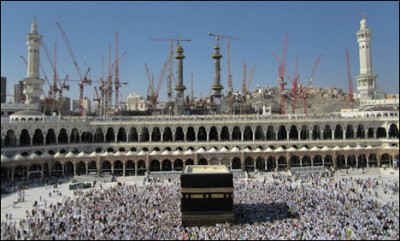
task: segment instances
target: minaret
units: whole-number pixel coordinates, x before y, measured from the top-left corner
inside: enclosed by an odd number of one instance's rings
[[[376,81],[377,75],[374,74],[372,70],[371,49],[371,43],[372,31],[367,28],[367,22],[363,14],[360,24],[360,29],[356,33],[359,46],[360,71],[359,75],[355,77],[357,81],[357,86],[358,96],[360,100],[369,100],[375,98],[376,85]]]
[[[44,79],[40,79],[39,71],[40,55],[40,50],[42,35],[38,34],[38,28],[36,22],[35,17],[31,25],[31,29],[30,33],[26,36],[28,48],[28,58],[27,63],[28,61],[27,77],[23,81],[24,87],[23,92],[26,96],[25,104],[38,104],[40,108],[40,96],[44,94],[42,88],[44,83]]]
[[[183,50],[182,46],[180,46],[178,41],[176,49],[177,56],[176,54],[175,59],[177,59],[177,67],[178,79],[178,83],[175,87],[176,93],[176,113],[178,114],[182,114],[183,110],[184,102],[184,91],[186,88],[183,84],[183,60],[185,57],[183,54]]]
[[[222,91],[223,87],[221,84],[221,76],[220,72],[221,72],[220,64],[220,60],[223,56],[219,53],[220,48],[217,41],[217,45],[213,47],[215,51],[211,58],[215,59],[214,63],[215,69],[214,81],[213,85],[210,89],[214,90],[213,99],[213,103],[214,107],[213,107],[216,112],[220,112],[221,102],[221,89]]]

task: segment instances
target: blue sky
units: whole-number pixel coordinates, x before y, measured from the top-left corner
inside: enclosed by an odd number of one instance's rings
[[[70,79],[79,79],[78,75],[55,22],[59,22],[68,36],[69,40],[82,72],[91,67],[90,77],[97,81],[102,74],[102,58],[105,58],[107,74],[108,52],[108,45],[112,44],[112,58],[115,58],[115,32],[119,31],[119,53],[128,52],[120,64],[120,81],[130,83],[122,87],[120,95],[124,98],[130,93],[139,93],[146,96],[148,82],[144,62],[154,74],[156,84],[163,64],[169,55],[169,42],[148,41],[152,38],[190,38],[192,42],[181,42],[184,49],[184,84],[187,88],[185,95],[190,94],[190,76],[192,70],[194,75],[194,91],[196,96],[204,96],[208,94],[214,78],[214,61],[211,57],[216,40],[207,34],[217,32],[240,39],[231,41],[231,66],[235,91],[241,88],[243,59],[247,62],[248,75],[252,65],[257,64],[250,90],[254,89],[257,84],[263,87],[270,86],[277,86],[278,64],[271,51],[281,56],[284,34],[288,31],[287,54],[286,60],[288,70],[293,76],[294,68],[294,59],[298,57],[298,67],[301,83],[306,83],[310,77],[313,67],[318,55],[322,55],[313,84],[322,87],[338,87],[347,92],[348,88],[345,55],[345,49],[349,49],[352,76],[356,76],[359,72],[358,46],[355,34],[358,30],[362,12],[365,13],[368,28],[373,31],[372,46],[372,56],[373,70],[378,75],[377,84],[379,88],[389,93],[399,93],[399,2],[250,2],[246,1],[222,2],[97,2],[13,2],[1,1],[1,76],[6,76],[8,81],[8,93],[13,91],[13,85],[26,76],[26,67],[19,56],[27,57],[26,35],[30,30],[33,17],[36,16],[39,32],[51,52],[55,43],[57,44],[57,67],[61,78],[68,74]],[[227,89],[227,75],[225,42],[222,42],[221,83]],[[63,94],[78,99],[78,82],[70,82],[71,90]],[[42,50],[41,60],[50,80],[52,71]],[[93,98],[93,85],[85,87],[85,96]],[[159,95],[162,100],[166,100],[166,79]],[[48,87],[46,83],[44,89],[47,94]]]

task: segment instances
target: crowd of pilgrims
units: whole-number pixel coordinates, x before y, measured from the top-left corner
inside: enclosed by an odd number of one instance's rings
[[[392,239],[399,240],[399,212],[398,205],[391,201],[381,205],[370,196],[376,195],[376,186],[381,185],[376,178],[356,179],[349,177],[335,178],[331,176],[303,174],[291,176],[276,175],[271,179],[254,178],[234,179],[234,223],[222,223],[211,226],[187,227],[182,226],[180,215],[180,183],[177,179],[169,182],[147,182],[121,183],[108,187],[93,187],[88,190],[77,190],[72,197],[65,197],[62,202],[41,205],[42,200],[23,218],[17,221],[1,221],[1,239],[29,240],[34,239],[52,240],[65,239],[83,239],[87,240],[102,239],[147,239],[151,240],[168,239],[182,240],[197,239],[323,239],[331,240],[346,239]],[[398,192],[398,183],[385,186],[389,192]]]

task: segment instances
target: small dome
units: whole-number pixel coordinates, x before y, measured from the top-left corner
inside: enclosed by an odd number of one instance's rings
[[[54,157],[47,152],[45,152],[39,157],[42,159],[50,159]]]
[[[229,150],[225,147],[224,147],[220,149],[220,152],[229,152]]]
[[[204,153],[207,151],[202,147],[200,148],[195,152],[198,153]]]
[[[362,27],[366,27],[367,21],[364,17],[363,17],[360,22],[360,26]]]
[[[136,152],[135,152],[131,150],[124,155],[126,156],[131,156],[136,155]]]
[[[20,153],[16,153],[18,154],[14,155],[12,159],[15,161],[21,161],[26,160],[25,157],[23,157]]]
[[[67,158],[74,158],[77,156],[72,152],[70,151],[69,153],[64,156]]]
[[[183,151],[182,151],[178,149],[179,150],[174,151],[173,154],[174,155],[182,155],[183,153]]]
[[[65,156],[65,155],[59,152],[58,152],[53,156],[56,158],[64,158]]]
[[[232,152],[240,152],[240,149],[236,146],[232,148],[231,151]]]
[[[172,153],[172,152],[168,150],[164,150],[162,153],[162,155],[171,155]]]
[[[6,156],[3,154],[1,154],[1,163],[7,162],[11,160],[11,159]]]
[[[32,153],[29,155],[29,159],[32,160],[37,160],[41,158],[35,153]]]
[[[158,151],[154,150],[149,154],[152,155],[158,155],[161,153]]]
[[[79,158],[83,158],[87,157],[87,154],[82,151],[76,156]]]
[[[206,152],[210,152],[208,153],[214,153],[218,151],[215,147],[212,147],[211,149]]]
[[[248,147],[246,147],[244,151],[245,152],[252,152],[252,150]]]
[[[186,155],[191,155],[196,152],[193,151],[193,150],[189,149],[183,153]]]
[[[88,156],[91,157],[97,157],[99,154],[95,151],[94,151]]]
[[[263,150],[259,147],[257,147],[257,149],[252,152],[258,152],[256,153],[263,152]]]
[[[42,116],[42,113],[38,111],[34,110],[24,110],[26,111],[22,111],[16,112],[10,115],[10,117],[15,117],[19,116],[17,117],[24,116]]]
[[[273,152],[274,150],[270,147],[269,147],[265,150],[263,151],[265,152]]]

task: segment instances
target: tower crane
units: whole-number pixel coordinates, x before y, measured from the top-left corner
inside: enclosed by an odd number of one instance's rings
[[[56,55],[57,57],[56,50],[56,43],[54,46],[54,62],[51,57],[48,49],[47,46],[43,40],[42,44],[42,48],[43,48],[48,61],[53,71],[53,83],[51,92],[51,94],[49,90],[49,96],[47,102],[50,101],[52,102],[52,108],[51,112],[55,111],[54,110],[54,105],[56,98],[56,94],[59,93],[62,97],[62,93],[63,89],[66,89],[65,86],[65,81],[64,83],[64,87],[60,84],[58,87],[59,79],[56,67]],[[58,104],[60,110],[60,102]],[[59,101],[62,98],[60,97],[59,97]],[[68,88],[69,90],[69,85]]]
[[[289,74],[286,71],[286,74],[287,78],[291,81],[292,85],[291,93],[292,99],[291,105],[292,113],[294,114],[296,113],[297,101],[297,92],[298,84],[300,76],[298,74],[298,61],[296,56],[294,67],[295,68],[294,73],[294,78],[291,78]]]
[[[311,76],[306,87],[302,87],[304,86],[300,85],[300,98],[304,99],[303,100],[303,110],[306,115],[308,111],[307,97],[308,99],[308,91],[311,86],[313,82],[316,71],[322,55],[320,54],[317,58],[317,59],[314,65]]]
[[[194,98],[195,100],[194,95],[194,80],[193,69],[191,72],[191,99],[190,101],[193,105],[194,103]]]
[[[79,86],[80,92],[79,102],[80,114],[83,115],[83,100],[84,86],[87,85],[91,85],[91,80],[87,78],[87,75],[90,70],[90,66],[88,69],[84,77],[82,77],[82,76],[79,64],[78,64],[67,36],[65,32],[58,21],[56,24],[58,27],[60,31],[65,44],[68,50],[70,56],[72,60],[79,77],[81,82],[80,82]]]
[[[348,51],[348,49],[346,49],[345,52],[346,52],[346,56],[347,72],[348,82],[349,88],[348,99],[350,108],[353,108],[354,99],[353,92],[353,84],[351,76],[350,65],[350,59]]]
[[[160,90],[162,85],[163,80],[166,76],[167,71],[168,67],[168,59],[164,64],[159,77],[156,90],[155,88],[154,90],[154,76],[153,74],[150,79],[150,71],[146,63],[145,64],[146,71],[149,81],[149,100],[150,100],[153,107],[154,108],[156,107],[159,95]]]
[[[284,38],[283,46],[282,59],[279,59],[279,58],[275,52],[273,52],[273,54],[278,62],[279,66],[278,70],[279,76],[278,81],[280,85],[281,107],[281,114],[284,114],[285,112],[285,104],[284,87],[286,84],[284,80],[285,72],[286,72],[286,68],[285,64],[286,62],[287,42],[287,33],[286,31]]]
[[[99,95],[97,90],[97,86],[94,86],[94,94],[93,101],[96,101],[97,103],[96,114],[97,112],[100,116],[101,100],[101,99]]]
[[[255,63],[252,67],[249,77],[247,77],[247,67],[245,59],[243,62],[243,70],[242,89],[242,106],[246,109],[242,111],[247,111],[247,106],[248,92],[249,88],[254,76],[254,74],[256,67],[257,64]]]

